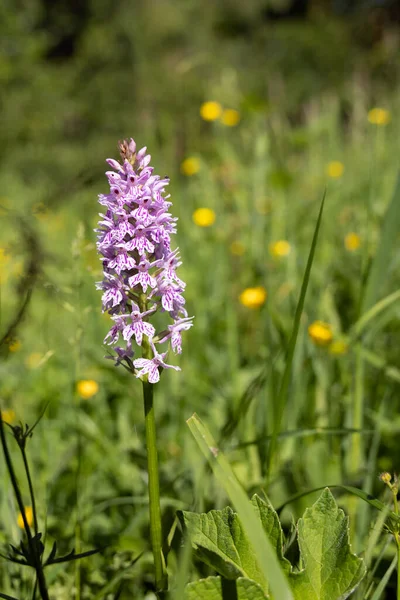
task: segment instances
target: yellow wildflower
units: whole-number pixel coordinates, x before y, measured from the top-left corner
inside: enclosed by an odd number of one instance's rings
[[[269,251],[272,256],[277,257],[283,257],[287,256],[290,252],[291,251],[291,247],[290,243],[286,240],[280,240],[275,242],[274,242],[269,245]]]
[[[332,161],[327,164],[327,166],[326,171],[328,176],[331,178],[337,179],[341,177],[343,174],[344,170],[344,166],[342,162],[338,161]]]
[[[330,324],[320,321],[314,321],[308,328],[308,333],[313,342],[317,345],[324,346],[329,345],[332,341],[333,337],[332,328]]]
[[[3,421],[3,422],[7,423],[11,425],[15,420],[15,411],[12,409],[8,409],[1,411],[1,417]]]
[[[189,176],[191,176],[197,173],[200,169],[200,161],[198,158],[194,157],[188,157],[182,162],[181,167],[181,171],[184,175]]]
[[[97,382],[93,380],[79,380],[76,386],[76,390],[79,396],[84,399],[89,399],[95,395],[99,391],[99,386]]]
[[[220,119],[223,124],[229,127],[233,127],[237,125],[239,123],[240,119],[240,112],[234,109],[225,109],[222,113]]]
[[[201,227],[208,227],[214,224],[216,217],[214,210],[207,208],[200,208],[195,210],[192,217],[195,224]]]
[[[203,120],[210,121],[215,121],[221,116],[222,112],[222,107],[219,102],[213,101],[209,101],[202,104],[200,108],[200,114]]]
[[[345,237],[344,242],[345,248],[349,251],[354,251],[356,250],[360,247],[361,243],[361,239],[359,235],[353,232],[349,232]]]
[[[22,345],[20,341],[17,339],[13,340],[11,340],[8,347],[9,351],[14,353],[15,352],[19,351]]]
[[[333,355],[342,355],[347,353],[348,351],[348,344],[343,340],[337,340],[332,342],[329,346],[329,353]]]
[[[257,287],[247,288],[240,294],[239,299],[242,305],[248,308],[258,308],[264,304],[266,300],[267,296],[267,292],[264,287],[260,286]]]
[[[230,246],[230,252],[234,255],[238,256],[242,256],[245,252],[246,249],[243,243],[239,241],[233,241]]]
[[[376,107],[372,109],[368,112],[368,121],[372,124],[380,126],[384,126],[388,124],[391,119],[391,115],[389,111],[385,109]]]
[[[43,357],[42,353],[37,352],[33,352],[35,353],[31,353],[27,358],[26,357],[25,364],[28,368],[33,370],[39,367],[40,364]]]
[[[389,485],[391,481],[392,477],[390,473],[388,472],[384,472],[379,475],[379,479],[386,484]]]
[[[25,507],[24,507],[26,519],[29,526],[30,527],[32,526],[33,522],[33,510],[31,506],[27,506]],[[18,526],[22,529],[24,529],[24,523],[23,518],[21,513],[18,514],[17,522]]]

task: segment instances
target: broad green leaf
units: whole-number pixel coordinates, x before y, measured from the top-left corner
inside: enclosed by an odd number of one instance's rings
[[[254,552],[237,514],[228,506],[222,510],[212,510],[207,513],[194,513],[186,511],[179,511],[178,516],[187,532],[197,557],[210,566],[227,579],[235,579],[241,576],[251,579],[259,583],[266,589],[266,581],[260,569]],[[251,502],[262,528],[267,535],[282,567],[285,572],[289,573],[292,565],[282,556],[283,534],[279,519],[273,508],[261,499],[258,495],[254,495]]]
[[[300,573],[291,575],[291,581],[296,600],[345,600],[357,586],[365,574],[365,568],[363,560],[350,552],[348,520],[343,511],[339,509],[330,491],[326,488],[317,501],[311,508],[307,509],[298,524],[298,541],[304,568]]]
[[[370,494],[357,488],[350,486],[332,484],[327,487],[332,488],[337,488],[345,491],[359,498],[373,507],[387,515],[387,525],[393,527],[400,524],[400,517],[393,511],[389,509],[387,505]],[[312,493],[319,491],[326,488],[326,486],[319,487],[295,494],[276,509],[277,515],[281,513],[285,506]]]
[[[255,582],[249,579],[243,578],[239,578],[236,580],[224,580],[219,577],[210,577],[188,584],[185,589],[185,600],[266,600],[270,597],[265,594],[261,587]]]
[[[280,521],[278,515],[271,505],[268,504],[256,494],[252,498],[252,503],[261,522],[263,530],[264,530],[274,550],[283,570],[288,574],[291,570],[291,564],[283,555],[283,533]]]
[[[245,492],[239,483],[232,469],[223,453],[217,448],[215,440],[208,429],[201,421],[195,413],[187,422],[192,433],[199,447],[211,466],[218,481],[225,490],[238,514],[251,544],[253,552],[264,578],[268,583],[272,593],[277,600],[294,600],[285,572],[278,560],[271,543],[260,525],[254,510]]]
[[[178,511],[178,516],[187,531],[196,555],[204,562],[214,569],[221,575],[228,579],[235,579],[241,576],[254,580],[266,587],[266,582],[260,570],[248,539],[244,532],[237,514],[228,506],[222,510],[212,510],[207,513],[194,513],[183,511]]]

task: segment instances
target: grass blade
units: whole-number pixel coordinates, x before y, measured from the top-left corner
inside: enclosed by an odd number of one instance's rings
[[[360,317],[354,325],[350,334],[351,341],[354,341],[354,339],[359,337],[363,332],[365,328],[369,323],[372,320],[382,312],[400,299],[400,290],[397,290],[388,296],[378,302],[364,314]]]
[[[380,241],[377,251],[373,259],[366,285],[361,308],[361,315],[365,314],[374,304],[379,296],[384,286],[385,281],[387,277],[387,268],[393,253],[393,248],[396,247],[396,241],[400,227],[400,175],[399,173],[391,202],[385,214]]]
[[[354,434],[371,435],[375,431],[371,429],[363,429],[363,430],[348,428],[340,428],[319,427],[315,428],[309,428],[279,432],[278,439],[297,438],[311,437],[336,436],[346,436]],[[252,440],[239,442],[228,449],[231,451],[247,447],[252,445],[256,445],[263,441],[268,442],[271,438],[271,436],[263,436]]]
[[[290,381],[295,348],[302,314],[312,266],[322,219],[326,193],[324,193],[321,204],[309,254],[303,279],[299,298],[296,309],[292,332],[287,351],[286,364],[276,403],[277,410],[274,420],[274,427],[269,448],[268,457],[268,473],[271,474],[271,468],[276,449],[278,436],[280,432]]]
[[[396,566],[397,560],[397,556],[395,556],[392,561],[392,562],[384,575],[380,581],[372,597],[371,596],[371,600],[379,600],[382,596],[382,595],[385,591],[386,586],[390,579],[391,575],[394,570]]]
[[[280,600],[293,600],[293,596],[288,583],[268,539],[263,531],[247,496],[237,479],[224,455],[216,448],[216,443],[209,431],[195,413],[187,422],[191,432],[200,448],[213,470],[215,476],[229,497],[241,520],[254,551],[261,569],[270,586],[273,595]]]

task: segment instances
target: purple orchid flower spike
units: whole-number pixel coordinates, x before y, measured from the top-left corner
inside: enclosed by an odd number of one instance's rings
[[[181,332],[187,330],[191,328],[193,324],[193,317],[187,317],[180,319],[176,320],[172,325],[168,325],[168,329],[167,332],[162,332],[165,334],[160,334],[161,340],[160,338],[159,343],[162,343],[170,339],[172,348],[175,353],[180,354],[182,351],[182,345]]]
[[[164,358],[168,352],[158,354],[153,344],[151,344],[154,354],[153,358],[151,359],[140,358],[133,361],[134,367],[139,370],[136,373],[136,377],[140,378],[147,374],[149,383],[157,383],[160,378],[159,368],[172,369],[179,371],[181,367],[165,364]]]
[[[156,383],[160,376],[159,368],[180,369],[165,362],[166,352],[157,352],[155,344],[170,343],[173,351],[179,355],[182,350],[181,334],[192,326],[192,318],[188,318],[183,295],[186,284],[176,275],[176,269],[182,264],[178,249],[171,250],[171,235],[176,233],[176,219],[169,211],[171,204],[165,190],[170,181],[167,177],[161,178],[153,173],[146,147],[138,150],[133,139],[119,141],[119,148],[122,159],[121,163],[111,158],[107,159],[108,169],[106,175],[109,186],[109,194],[99,194],[99,203],[105,207],[105,214],[101,214],[97,231],[97,248],[102,260],[104,279],[96,285],[103,293],[103,310],[110,314],[114,322],[104,342],[114,347],[116,365],[122,364],[138,377],[147,376],[149,383]],[[171,324],[165,323],[163,332],[157,335],[155,326],[148,321],[157,311],[172,320]],[[133,360],[132,342],[143,347],[144,357]],[[120,346],[125,341],[126,347]]]

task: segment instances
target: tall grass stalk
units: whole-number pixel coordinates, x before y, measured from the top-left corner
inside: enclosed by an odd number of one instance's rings
[[[268,459],[268,471],[267,476],[270,481],[273,464],[276,451],[278,438],[281,428],[287,400],[288,393],[292,372],[292,367],[298,334],[300,327],[300,322],[303,311],[305,299],[316,249],[317,242],[321,224],[325,201],[326,192],[324,192],[315,228],[300,292],[299,299],[296,308],[292,331],[286,354],[286,363],[279,390],[276,403],[276,410],[274,410],[274,424],[269,448]]]

